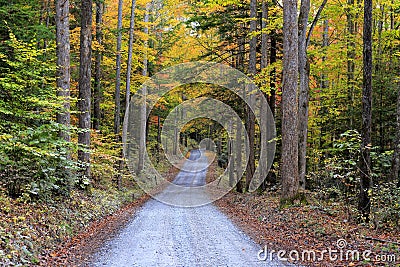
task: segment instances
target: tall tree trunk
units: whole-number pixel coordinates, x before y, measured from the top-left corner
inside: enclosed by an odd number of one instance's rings
[[[301,188],[305,189],[306,185],[306,172],[307,162],[306,157],[307,147],[308,125],[309,97],[309,84],[310,68],[307,53],[307,49],[310,37],[322,11],[326,4],[327,0],[324,0],[321,4],[307,34],[307,26],[310,8],[310,0],[302,0],[301,3],[299,18],[299,50],[298,54],[299,60],[299,111],[299,182]]]
[[[127,68],[126,79],[126,86],[125,105],[125,109],[123,125],[122,130],[122,137],[123,147],[119,167],[120,172],[123,168],[123,165],[126,153],[126,143],[128,128],[129,115],[130,99],[131,74],[132,64],[132,57],[134,37],[135,12],[136,6],[136,0],[132,0],[131,7],[131,11],[130,26],[129,33],[128,56]],[[121,173],[117,178],[117,183],[118,189],[121,189],[122,179]]]
[[[361,150],[360,173],[361,173],[359,203],[358,208],[362,216],[362,220],[369,221],[370,205],[369,190],[372,185],[370,148],[372,147],[371,142],[372,109],[372,0],[364,0],[364,16],[363,39],[363,80],[362,103],[362,146]]]
[[[276,101],[276,69],[277,68],[273,67],[270,72],[270,96],[268,100],[269,105],[273,116],[275,117]],[[277,46],[276,33],[274,30],[270,36],[270,45],[271,43],[270,51],[271,49],[270,56],[270,64],[273,65],[276,63],[277,57]]]
[[[268,66],[268,41],[269,37],[266,32],[262,32],[261,37],[261,60],[260,65],[261,71]],[[268,19],[268,2],[265,0],[263,0],[262,5],[262,12],[261,29],[266,31]],[[262,182],[262,190],[266,189],[265,183],[267,174],[265,170],[266,170],[266,166],[267,162],[263,160],[259,156],[260,160],[259,164],[260,168],[260,178]],[[265,110],[267,108],[262,105],[260,107],[260,133],[267,132],[267,127],[266,116],[264,116]],[[264,141],[260,139],[262,143]],[[262,145],[260,144],[260,150]],[[260,153],[261,156],[261,150]],[[271,95],[272,97],[272,92]]]
[[[128,56],[127,68],[126,79],[126,87],[125,104],[125,108],[124,121],[122,131],[122,139],[124,146],[122,157],[123,159],[125,156],[125,144],[127,136],[128,128],[129,115],[130,99],[131,76],[132,64],[132,58],[134,38],[134,30],[135,18],[136,0],[132,0],[131,9],[130,27],[129,32]]]
[[[122,35],[122,18],[123,0],[119,0],[118,5],[118,22],[117,29],[118,33],[117,38],[117,44],[116,67],[116,78],[115,99],[114,122],[114,133],[117,141],[119,141],[120,121],[120,116],[121,104],[120,95],[121,73],[121,57]]]
[[[396,137],[394,145],[394,152],[392,160],[392,168],[391,175],[392,181],[394,181],[398,180],[398,185],[400,188],[400,172],[399,174],[400,166],[400,80],[398,83],[397,108],[396,117]]]
[[[160,115],[157,115],[157,137],[156,152],[156,156],[157,164],[160,160],[160,156],[161,138],[161,128]],[[187,136],[185,136],[185,147],[187,147]]]
[[[347,10],[347,34],[346,39],[347,37],[347,77],[348,97],[349,119],[349,125],[351,130],[354,126],[354,105],[353,107],[354,100],[355,78],[354,79],[355,66],[355,62],[354,64],[355,58],[355,30],[354,17],[352,13],[354,6],[354,0],[348,0],[346,4],[350,7]]]
[[[232,187],[235,185],[235,165],[234,152],[234,142],[233,138],[229,138],[228,136],[228,151],[229,169],[229,186]],[[233,128],[232,126],[233,124],[232,120],[229,120],[228,129],[229,132],[232,132]]]
[[[262,70],[267,67],[268,63],[268,41],[269,37],[267,33],[266,32],[262,32],[261,37],[261,60],[260,64],[261,70]],[[261,29],[265,31],[267,29],[268,13],[268,2],[265,0],[263,0],[262,5],[262,12]]]
[[[270,93],[268,98],[267,96],[268,103],[272,114],[273,119],[275,117],[276,95],[276,69],[274,65],[269,73],[270,79],[269,85],[270,89]],[[277,50],[276,33],[273,29],[267,39],[270,39],[270,47],[269,64],[273,65],[276,63],[277,53],[276,55]],[[275,180],[274,175],[276,174],[272,171],[274,167],[275,166],[271,165],[271,169],[267,175],[267,179],[263,182],[262,187],[263,190],[266,190],[266,183],[268,182],[273,184]],[[275,6],[277,1],[273,0],[273,1],[273,5]],[[268,6],[265,7],[267,8],[266,13],[268,13]],[[266,67],[268,64],[268,60],[266,60]]]
[[[273,116],[275,117],[276,101],[276,69],[274,65],[271,70],[269,74],[270,76],[270,95],[268,99],[268,103],[270,107]],[[270,55],[269,64],[273,65],[276,63],[277,57],[277,46],[276,31],[272,30],[269,37],[270,39]],[[274,8],[277,4],[276,0],[272,0]]]
[[[56,80],[57,86],[57,96],[63,98],[62,110],[57,115],[57,122],[64,125],[67,129],[59,132],[61,138],[68,142],[70,141],[70,135],[68,129],[70,125],[70,44],[69,21],[69,0],[56,0],[56,32],[57,54],[57,76]]]
[[[139,157],[137,173],[139,173],[143,170],[144,166],[145,155],[146,145],[146,136],[147,120],[147,116],[146,111],[147,113],[146,101],[147,89],[144,85],[142,88],[143,98],[140,117],[141,119],[139,147]],[[144,32],[147,38],[149,31],[147,24],[149,21],[150,2],[146,6],[146,12],[144,18],[145,27],[144,28]],[[142,74],[144,77],[148,76],[148,66],[147,51],[144,51],[143,60],[143,65]],[[146,50],[148,46],[148,42],[147,39],[144,42],[144,49]],[[175,149],[173,152],[174,153]]]
[[[236,165],[237,163],[236,170],[236,191],[242,193],[243,191],[243,186],[241,182],[240,183],[242,176],[242,152],[241,154],[243,144],[241,139],[242,137],[242,121],[238,117],[236,123],[237,127],[236,132],[236,138],[235,136],[236,142],[235,141],[236,147]]]
[[[134,30],[135,18],[136,0],[132,0],[131,7],[131,13],[130,24],[129,35],[128,56],[127,68],[126,79],[126,85],[125,106],[125,113],[123,129],[123,136],[127,134],[127,124],[129,112],[130,94],[131,78],[132,62],[132,58],[134,38]]]
[[[179,138],[178,133],[179,133],[177,125],[178,121],[178,108],[175,109],[174,127],[173,145],[173,155],[175,155],[175,157],[178,153],[179,142]]]
[[[236,157],[236,164],[237,162],[236,171],[236,191],[243,194],[244,188],[242,181],[241,183],[242,177],[242,156],[239,152],[242,148],[241,133],[242,135],[242,122],[239,117],[236,123],[238,125],[238,129],[236,131],[236,152],[237,150]],[[243,72],[244,70],[244,57],[245,35],[243,34],[244,28],[243,23],[240,23],[238,29],[238,35],[240,36],[238,39],[238,53],[236,57],[236,68]],[[241,9],[239,12],[243,12]],[[246,96],[243,94],[243,98]],[[244,111],[246,113],[246,107]],[[247,129],[243,129],[244,132]],[[243,115],[246,116],[246,114]],[[220,155],[220,153],[217,154]]]
[[[101,82],[101,69],[102,53],[99,48],[95,53],[95,70],[94,68],[95,74],[94,86],[93,101],[93,128],[98,131],[100,128],[101,112],[100,105],[102,97]],[[103,18],[104,6],[103,0],[96,0],[96,40],[99,45],[102,45],[102,40],[103,36],[102,31]]]
[[[79,80],[79,95],[78,99],[79,121],[79,128],[81,129],[78,135],[78,143],[80,146],[78,153],[78,160],[83,164],[82,171],[82,176],[88,179],[90,178],[90,127],[91,115],[90,117],[91,105],[91,52],[92,38],[91,34],[92,18],[92,0],[82,0],[81,5],[81,15],[82,13],[81,22],[80,45],[80,57]]]
[[[244,53],[245,39],[246,38],[243,37],[239,38],[239,55],[237,56],[238,68],[239,70],[244,71]]]
[[[267,134],[268,130],[268,124],[269,126],[267,119],[268,118],[267,111],[267,107],[264,105],[260,105],[260,122],[259,120],[260,137],[261,143],[264,142],[268,142],[266,141],[268,140],[263,138],[263,133]],[[263,144],[260,144],[259,165],[260,175],[260,179],[261,189],[264,190],[266,189],[265,182],[266,182],[267,170],[266,172],[267,166],[267,157],[261,157],[261,146],[263,146]],[[269,146],[267,145],[266,144],[265,149]]]
[[[310,0],[301,0],[300,12],[298,22],[299,23],[298,28],[298,52],[299,76],[300,80],[299,85],[299,155],[299,183],[301,188],[305,189],[306,183],[306,159],[308,124],[309,94],[309,65],[307,53],[307,37],[306,33],[310,8]]]
[[[375,105],[379,115],[374,117],[379,118],[372,123],[374,129],[371,130],[374,132],[379,132],[379,152],[382,153],[384,152],[385,142],[384,143],[385,137],[385,133],[383,117],[384,101],[383,102],[384,84],[383,77],[385,76],[383,72],[384,66],[382,69],[382,36],[383,26],[385,18],[385,9],[384,11],[385,6],[384,5],[380,7],[381,12],[377,22],[377,32],[378,30],[377,44],[374,63],[374,74],[376,78],[377,82],[375,86],[375,90],[379,93],[379,97],[374,98],[378,100]]]
[[[247,115],[246,124],[247,132],[249,140],[249,158],[246,170],[246,190],[248,190],[250,183],[255,171],[255,134],[255,117],[252,111],[248,105],[247,108]],[[256,71],[256,63],[257,41],[257,37],[253,36],[250,40],[249,55],[249,63],[248,72],[251,77],[254,78]],[[254,33],[257,29],[257,0],[250,0],[250,33]],[[253,86],[249,84],[248,93],[248,103],[252,106],[255,102],[255,97],[253,91]]]
[[[293,203],[294,199],[298,196],[299,185],[298,164],[298,100],[297,96],[298,82],[298,34],[297,11],[297,0],[283,0],[283,81],[282,104],[282,156],[281,165],[282,185],[281,206]]]

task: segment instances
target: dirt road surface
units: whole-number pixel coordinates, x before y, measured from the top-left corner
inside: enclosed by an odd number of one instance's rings
[[[207,158],[197,150],[193,150],[186,163],[185,171],[181,171],[174,180],[174,184],[179,186],[171,186],[165,189],[161,194],[165,194],[160,199],[179,206],[168,204],[152,199],[146,203],[126,227],[114,238],[107,243],[94,257],[91,266],[138,266],[142,267],[163,266],[167,267],[178,266],[192,267],[197,266],[233,266],[237,267],[252,266],[289,266],[276,260],[272,261],[260,261],[257,256],[261,248],[240,230],[223,214],[214,205],[210,204],[194,207],[186,207],[202,203],[207,196],[199,187],[205,183]]]

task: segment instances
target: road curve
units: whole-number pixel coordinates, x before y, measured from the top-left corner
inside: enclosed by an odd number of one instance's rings
[[[288,266],[278,261],[259,261],[257,255],[261,248],[242,232],[234,226],[232,222],[212,204],[195,207],[178,207],[170,205],[151,199],[141,209],[127,226],[116,237],[111,240],[95,255],[90,266],[130,266],[151,267],[155,266],[166,267],[180,266],[190,267],[199,266],[203,267],[232,266],[238,267],[247,266]],[[193,172],[187,171],[179,173],[173,182],[184,187],[197,187],[204,184],[205,180],[206,170],[198,165],[207,164],[203,155],[197,150],[192,152],[190,158],[185,164],[193,165]],[[188,198],[194,198],[189,194],[178,194],[180,200],[186,203]],[[161,194],[175,195],[174,191],[169,192],[168,188]]]

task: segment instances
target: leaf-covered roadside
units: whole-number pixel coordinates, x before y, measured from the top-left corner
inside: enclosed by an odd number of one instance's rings
[[[113,213],[102,218],[92,223],[78,234],[65,243],[60,243],[55,250],[41,257],[39,265],[42,266],[87,266],[95,252],[100,248],[103,243],[111,238],[124,226],[131,220],[135,213],[150,197],[148,194],[144,194],[134,201],[124,206]]]
[[[216,202],[217,206],[258,243],[276,251],[283,249],[287,251],[294,250],[298,251],[313,250],[320,254],[322,250],[338,249],[336,242],[340,239],[345,239],[348,245],[344,249],[364,251],[371,250],[371,261],[330,261],[327,253],[322,261],[300,262],[306,266],[322,266],[326,267],[333,266],[400,266],[399,230],[393,229],[382,229],[378,230],[358,224],[347,216],[343,204],[335,203],[321,205],[317,199],[310,197],[310,204],[305,206],[292,207],[280,210],[279,205],[279,196],[275,195],[241,194],[232,192]],[[397,262],[392,262],[373,261],[376,255],[392,255],[396,255]]]
[[[25,203],[22,198],[16,199],[12,199],[5,194],[5,190],[1,187],[0,196],[0,265],[5,266],[26,266],[39,263],[40,259],[48,257],[57,246],[68,241],[75,235],[87,227],[93,222],[109,215],[121,208],[125,204],[132,201],[132,191],[119,192],[117,191],[102,191],[94,188],[90,195],[81,191],[72,191],[70,197],[60,197],[50,200]]]

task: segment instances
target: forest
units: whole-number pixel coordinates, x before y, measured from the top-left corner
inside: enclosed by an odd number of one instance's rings
[[[94,222],[111,215],[149,192],[138,182],[153,176],[147,170],[150,164],[167,180],[176,172],[178,155],[188,156],[191,150],[202,147],[214,154],[214,171],[227,177],[232,194],[237,198],[267,196],[277,202],[280,211],[303,207],[337,211],[357,227],[383,234],[383,240],[395,238],[400,231],[400,2],[395,0],[206,0],[202,1],[180,0],[0,0],[0,217],[0,265],[26,266],[45,262],[64,240],[70,240]],[[249,91],[236,94],[222,83],[212,83],[214,77],[173,85],[179,78],[169,80],[165,71],[192,62],[201,62],[232,69],[244,74],[260,93],[256,96]],[[196,107],[200,110],[205,98],[225,104],[236,114],[236,119],[225,117],[222,122],[217,119],[218,104],[205,106],[211,115],[184,120]],[[171,89],[159,96],[144,85],[150,81],[158,76]],[[126,148],[127,138],[133,131],[138,135],[137,148],[133,154]],[[135,97],[147,94],[148,102],[141,102],[136,110],[132,107]],[[241,134],[246,136],[247,152],[242,154]],[[398,235],[393,247],[389,248],[398,252]],[[177,109],[189,101],[189,110]],[[251,181],[255,174],[259,175],[259,184]],[[176,126],[179,118],[183,121],[181,127]],[[132,157],[137,167],[130,167]]]

